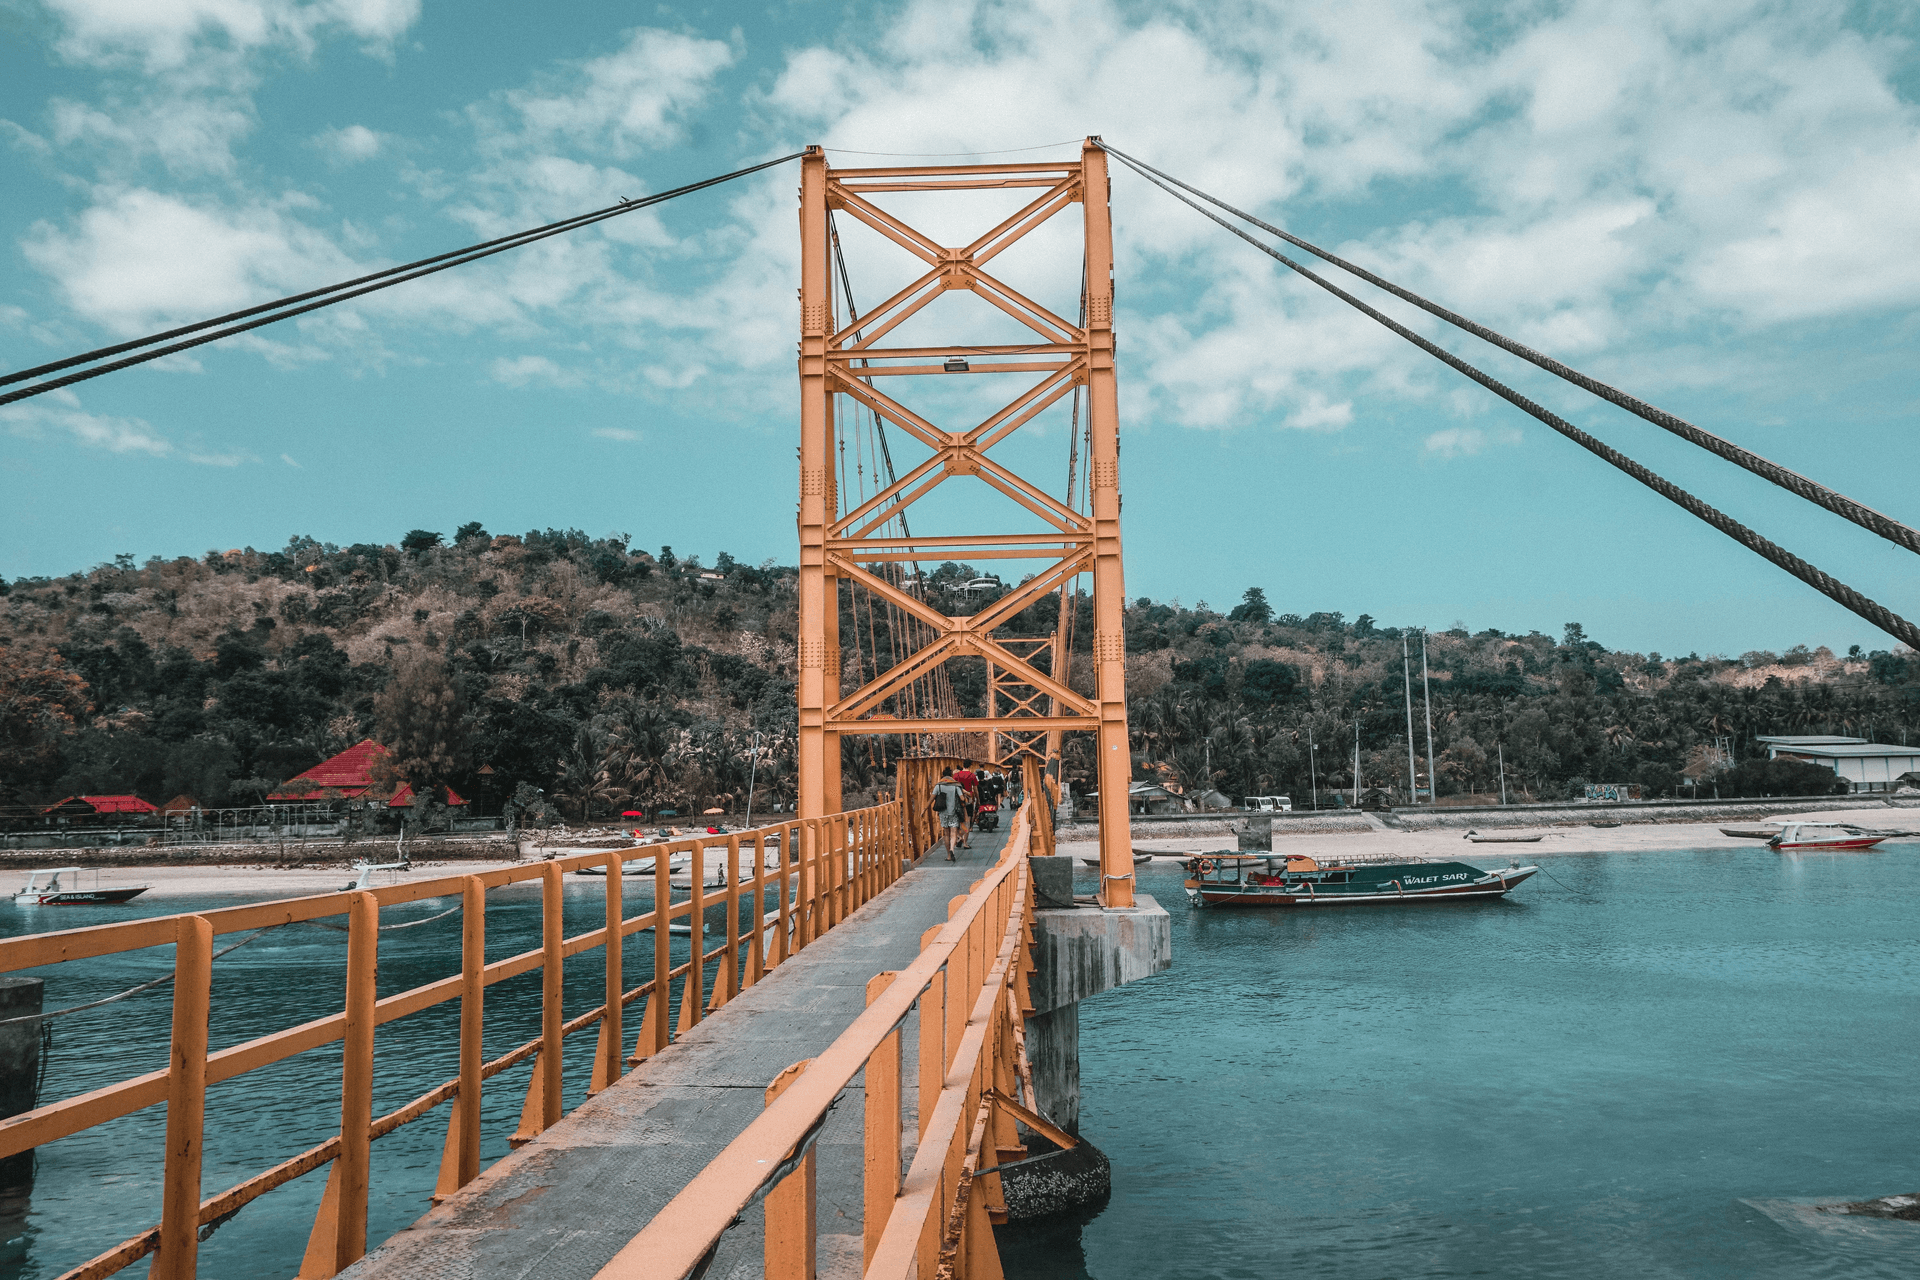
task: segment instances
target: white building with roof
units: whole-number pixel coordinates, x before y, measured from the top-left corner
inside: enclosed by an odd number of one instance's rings
[[[1857,793],[1887,791],[1894,788],[1903,774],[1920,770],[1920,748],[1873,743],[1861,738],[1832,735],[1758,735],[1756,740],[1766,745],[1769,759],[1795,760],[1827,766],[1849,783],[1850,790]]]

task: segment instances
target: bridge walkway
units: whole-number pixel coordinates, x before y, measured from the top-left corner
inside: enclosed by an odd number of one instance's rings
[[[644,1063],[340,1274],[356,1280],[579,1280],[592,1276],[764,1108],[764,1089],[781,1070],[824,1049],[864,1010],[866,982],[878,972],[905,968],[919,952],[924,931],[947,920],[948,904],[998,859],[1006,833],[978,833],[952,864],[938,850],[861,909]],[[856,1081],[834,1111],[816,1147],[821,1277],[858,1276],[861,1267],[864,1094]],[[763,1238],[760,1214],[755,1209],[724,1238],[707,1280],[745,1280],[762,1275]],[[915,1062],[915,1018],[903,1026],[904,1062]],[[913,1115],[916,1073],[904,1071],[905,1108]]]

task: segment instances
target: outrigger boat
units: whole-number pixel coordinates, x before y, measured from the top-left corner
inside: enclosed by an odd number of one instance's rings
[[[98,871],[93,872],[93,886],[86,888],[80,887],[81,867],[69,867],[56,869],[29,871],[26,886],[12,897],[17,905],[95,905],[124,903],[145,892],[149,886],[101,886],[98,882]],[[46,884],[39,883],[42,876],[51,877]]]
[[[1842,824],[1787,822],[1780,832],[1766,842],[1778,852],[1847,852],[1868,850],[1888,837],[1888,833],[1867,830]]]
[[[1517,865],[1488,872],[1459,862],[1413,863],[1344,863],[1324,866],[1311,856],[1222,853],[1201,854],[1187,862],[1184,886],[1192,906],[1304,907],[1501,897],[1538,872],[1538,867]]]

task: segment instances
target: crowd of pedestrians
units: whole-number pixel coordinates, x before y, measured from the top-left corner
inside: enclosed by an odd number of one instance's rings
[[[1008,783],[1005,774],[984,768],[977,771],[964,764],[959,768],[944,768],[931,793],[931,804],[940,826],[948,860],[955,861],[957,849],[971,849],[971,834],[978,823],[982,809],[990,808],[997,812],[1007,793]]]

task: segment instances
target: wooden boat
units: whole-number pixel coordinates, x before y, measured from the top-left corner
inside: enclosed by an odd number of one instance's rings
[[[1199,855],[1188,861],[1184,888],[1194,907],[1301,907],[1443,901],[1501,897],[1538,872],[1538,867],[1513,865],[1490,872],[1457,862],[1413,863],[1344,863],[1324,866],[1312,857],[1225,852]]]
[[[1138,866],[1150,862],[1155,855],[1151,853],[1134,850],[1132,858],[1133,865]],[[1101,865],[1100,859],[1096,857],[1088,858],[1084,856],[1081,860],[1086,867],[1097,868]]]
[[[1723,835],[1736,838],[1771,840],[1782,832],[1782,825],[1778,823],[1763,823],[1740,826],[1730,826],[1718,828]]]
[[[69,867],[49,870],[29,871],[26,886],[12,896],[16,905],[100,905],[124,903],[145,892],[151,886],[102,886],[98,884],[98,870],[93,872],[94,884],[90,887],[81,888],[82,867]],[[46,883],[40,883],[43,876],[49,877]]]
[[[1766,842],[1778,852],[1847,852],[1868,850],[1888,837],[1884,834],[1838,824],[1788,822],[1780,833]]]
[[[1542,834],[1530,834],[1482,833],[1469,829],[1464,838],[1474,843],[1536,843],[1542,840]]]

